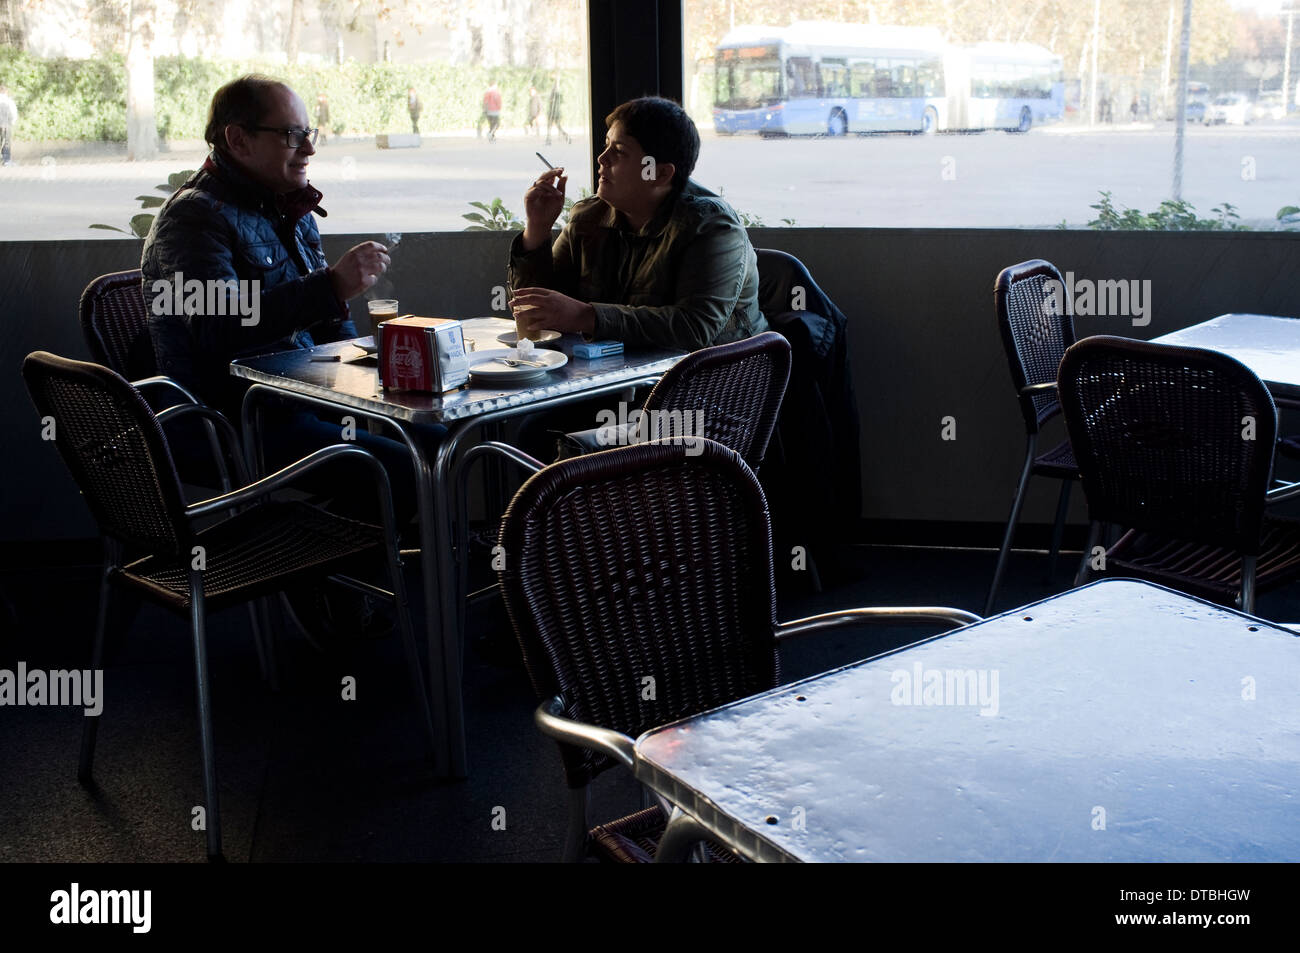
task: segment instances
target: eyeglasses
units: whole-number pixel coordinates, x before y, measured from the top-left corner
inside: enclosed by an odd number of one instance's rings
[[[315,128],[310,129],[296,128],[280,128],[261,126],[248,126],[249,130],[275,132],[283,135],[286,146],[293,149],[300,149],[307,140],[314,146],[318,137],[319,130]]]

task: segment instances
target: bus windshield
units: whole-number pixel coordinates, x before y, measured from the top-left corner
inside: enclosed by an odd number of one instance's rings
[[[725,49],[718,52],[716,76],[715,106],[730,109],[751,109],[777,104],[783,99],[781,63],[774,48],[753,48],[749,49]]]

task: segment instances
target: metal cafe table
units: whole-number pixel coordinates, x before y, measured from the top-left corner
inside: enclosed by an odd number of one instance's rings
[[[774,690],[644,734],[635,742],[634,771],[641,781],[679,807],[661,844],[662,859],[675,859],[702,834],[755,861],[1297,861],[1300,852],[1300,635],[1282,627],[1151,584],[1115,578],[1098,582],[872,659]]]
[[[461,684],[462,650],[454,593],[458,584],[451,506],[451,469],[458,452],[482,426],[517,416],[653,383],[685,353],[668,349],[628,348],[625,353],[592,360],[574,359],[571,338],[567,335],[558,343],[570,361],[539,380],[517,385],[480,386],[473,378],[466,387],[442,395],[385,391],[379,387],[377,360],[346,341],[234,361],[230,369],[233,375],[253,382],[245,395],[242,412],[245,443],[251,455],[261,449],[258,406],[266,398],[290,399],[302,407],[379,423],[406,445],[414,467],[418,511],[422,582],[426,613],[429,687],[436,729],[443,741],[436,766],[438,773],[461,778],[467,773]],[[514,322],[492,317],[463,320],[464,335],[479,350],[502,347],[495,337],[514,328]],[[424,447],[415,426],[442,423],[449,431],[435,450]],[[340,361],[318,360],[337,355]]]
[[[1261,379],[1279,404],[1295,407],[1300,405],[1300,319],[1285,317],[1231,312],[1189,327],[1154,338],[1152,342],[1216,350],[1241,362]]]

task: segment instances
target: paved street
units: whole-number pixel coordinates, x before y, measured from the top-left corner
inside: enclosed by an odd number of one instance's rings
[[[1170,194],[1174,142],[1172,122],[1156,126],[1119,124],[1093,132],[1081,127],[1043,127],[1022,136],[997,132],[929,137],[894,135],[825,139],[760,140],[754,137],[720,137],[706,131],[696,178],[709,188],[720,189],[737,208],[774,226],[791,217],[799,226],[993,227],[1085,225],[1101,190],[1111,190],[1117,202],[1149,212]],[[572,170],[571,194],[590,179],[585,139],[548,146],[512,131],[493,144],[470,137],[428,137],[418,149],[378,151],[371,141],[332,142],[319,148],[311,168],[311,180],[326,194],[323,231],[347,233],[460,230],[470,201],[501,197],[516,214],[522,213],[522,192],[542,167],[533,150]],[[17,141],[14,165],[0,170],[0,240],[113,237],[115,233],[86,228],[95,221],[123,226],[139,209],[133,199],[180,169],[197,167],[204,155],[199,143],[190,143],[148,163],[127,163],[120,145],[39,146]],[[1273,228],[1278,207],[1300,203],[1300,177],[1294,172],[1300,125],[1279,123],[1243,127],[1188,128],[1183,194],[1204,217],[1220,202],[1231,202],[1247,224]]]

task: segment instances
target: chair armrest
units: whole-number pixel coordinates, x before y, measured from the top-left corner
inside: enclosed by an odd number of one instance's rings
[[[558,696],[540,704],[535,713],[535,723],[543,733],[559,741],[606,755],[632,771],[635,764],[635,743],[632,738],[619,732],[576,721],[563,715],[563,704]]]
[[[234,461],[236,477],[241,486],[248,483],[248,476],[244,463],[237,433],[227,418],[214,408],[196,402],[191,404],[175,405],[155,414],[160,426],[164,426],[181,417],[197,416],[203,418],[206,424],[215,425],[215,432],[219,434],[224,447]],[[221,447],[215,439],[214,427],[208,426],[208,433],[214,456],[214,460],[223,479],[223,489],[230,490],[225,470],[225,462],[221,455]]]
[[[514,446],[500,441],[484,441],[467,450],[464,455],[460,464],[464,471],[468,473],[470,462],[476,457],[490,454],[502,457],[533,474],[545,468],[545,464]]]
[[[347,458],[362,462],[371,468],[376,480],[376,487],[385,506],[385,519],[389,525],[393,521],[391,490],[387,473],[377,459],[367,451],[354,445],[338,444],[320,449],[276,472],[238,489],[186,507],[185,516],[192,518],[223,512],[256,501],[289,484],[306,473]]]
[[[1266,492],[1266,496],[1265,501],[1266,505],[1271,505],[1291,499],[1300,495],[1300,482],[1291,482],[1289,483],[1284,483],[1280,486]]]
[[[945,622],[957,627],[983,621],[982,617],[960,609],[945,607],[866,607],[836,611],[777,624],[774,636],[778,643],[815,632],[867,623],[885,623],[889,624],[908,623]]]
[[[158,388],[175,390],[191,404],[202,404],[202,402],[180,383],[169,377],[159,375],[130,382],[137,390],[153,389]]]
[[[1055,394],[1058,388],[1056,380],[1033,385],[1029,385],[1020,389],[1019,394],[1022,396],[1037,396],[1042,395]]]

